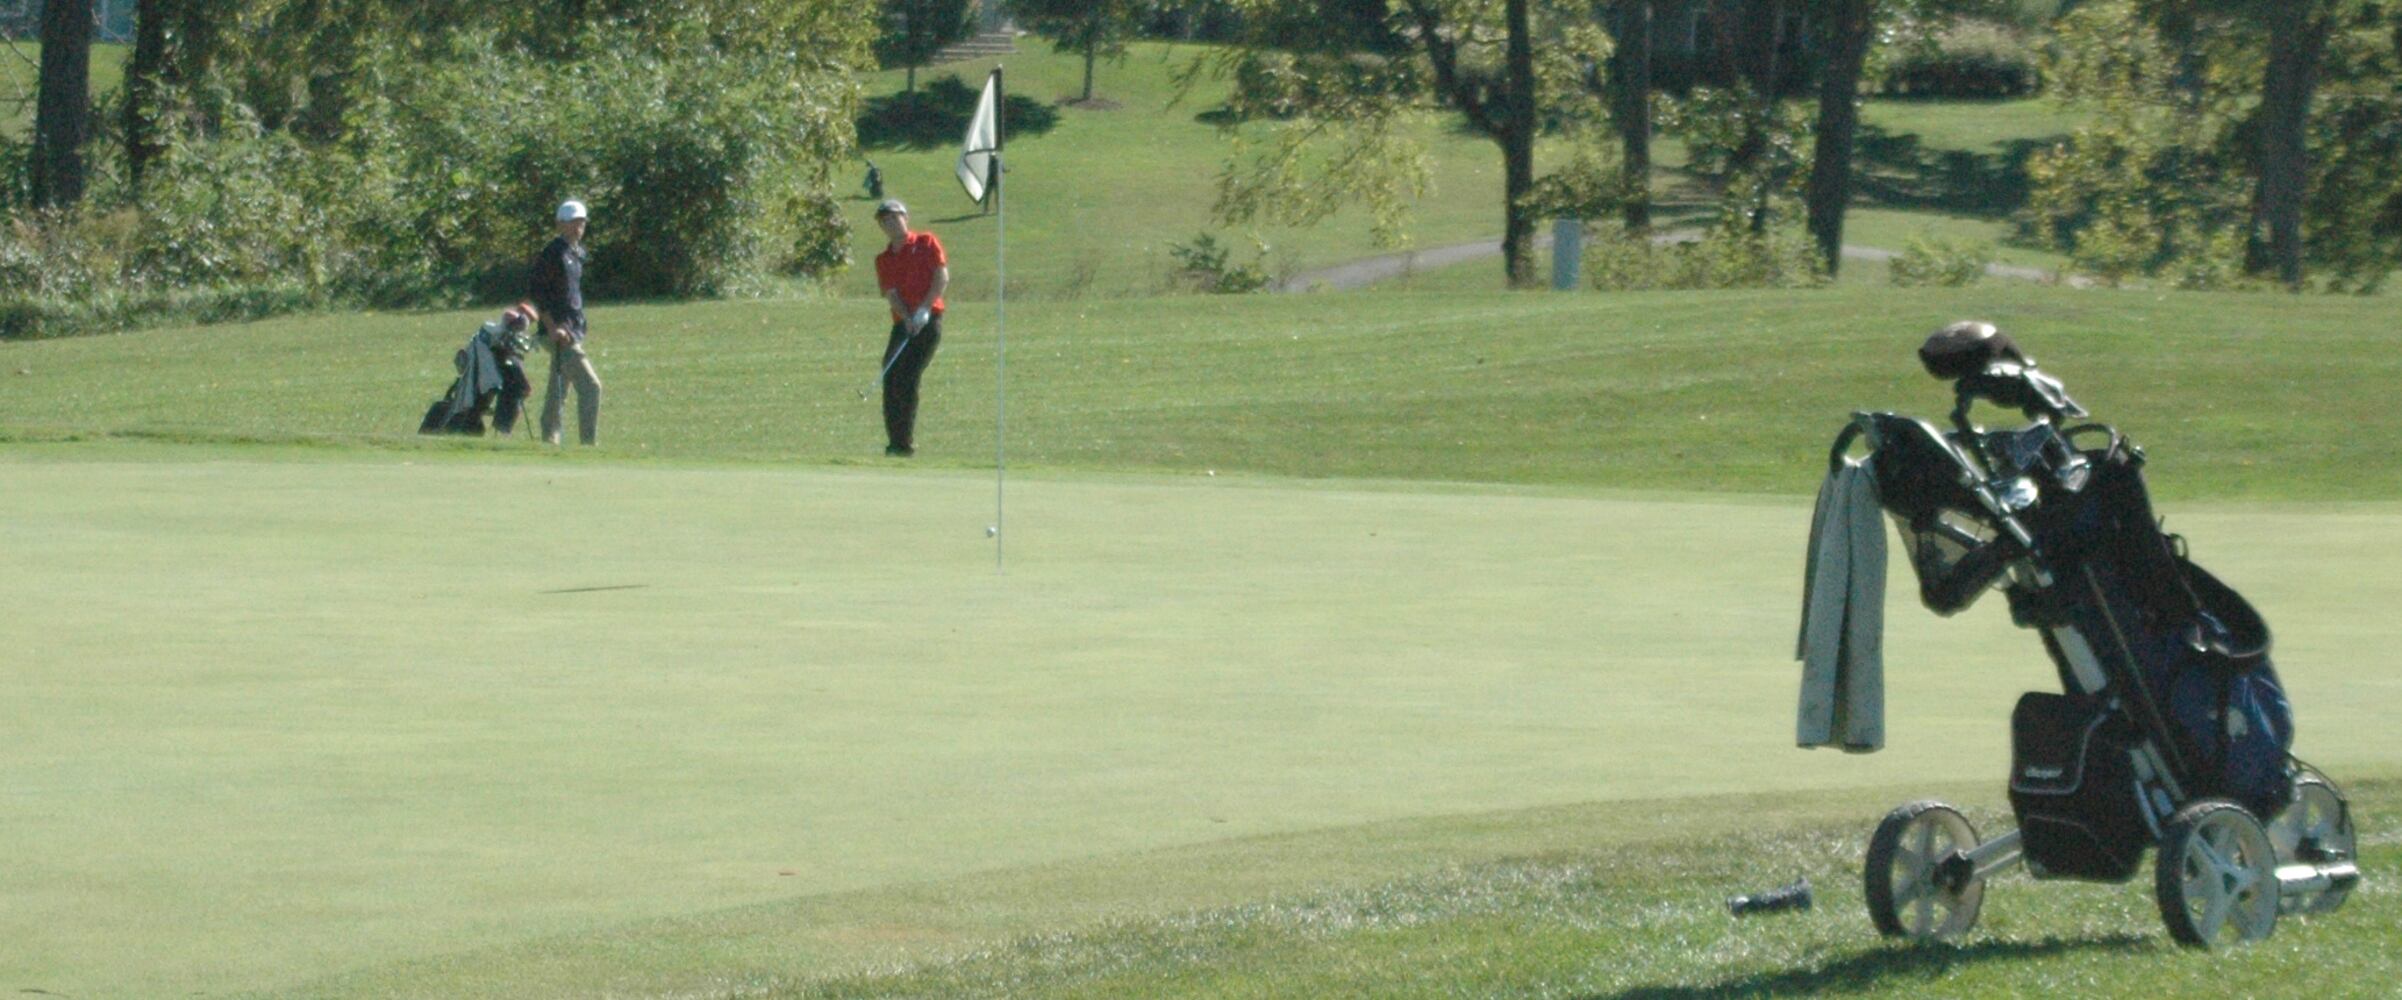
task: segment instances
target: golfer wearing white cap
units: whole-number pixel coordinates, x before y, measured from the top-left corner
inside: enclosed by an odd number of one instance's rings
[[[580,281],[588,257],[582,242],[587,223],[587,209],[580,201],[568,200],[559,205],[555,214],[558,236],[539,253],[532,267],[530,298],[538,308],[552,364],[540,423],[545,442],[559,445],[562,436],[564,396],[570,382],[577,394],[580,442],[595,445],[602,385],[584,348],[587,327]]]

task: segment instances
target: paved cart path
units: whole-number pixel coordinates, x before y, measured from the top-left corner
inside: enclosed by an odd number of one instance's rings
[[[1335,291],[1356,289],[1426,270],[1432,270],[1499,256],[1502,251],[1500,237],[1464,243],[1383,255],[1298,273],[1275,286],[1281,292]],[[1999,278],[2035,282],[2056,280],[2057,272],[2028,266],[1993,263],[1986,265],[1986,274]],[[1888,262],[1900,255],[1896,250],[1847,244],[1843,250],[1845,259]],[[1691,240],[1698,234],[1689,230],[1661,234],[1654,239],[1663,243]],[[1548,250],[1553,239],[1547,233],[1535,238],[1535,249]],[[2089,279],[2071,276],[2066,282],[2079,288],[2089,284]]]

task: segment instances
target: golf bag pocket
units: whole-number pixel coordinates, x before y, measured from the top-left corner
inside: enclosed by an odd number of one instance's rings
[[[2032,691],[2022,696],[2012,716],[2013,768],[2008,794],[2020,825],[2025,859],[2034,871],[2044,876],[2120,882],[2134,875],[2152,838],[2144,822],[2130,751],[2134,739],[2126,721],[2090,698]]]

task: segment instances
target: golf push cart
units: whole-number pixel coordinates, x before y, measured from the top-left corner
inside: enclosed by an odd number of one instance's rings
[[[2037,879],[2129,880],[2153,847],[2157,907],[2175,941],[2207,948],[2267,938],[2280,914],[2333,912],[2356,886],[2355,833],[2347,801],[2332,780],[2291,756],[2291,713],[2269,658],[2270,630],[2244,597],[2189,560],[2181,537],[2162,533],[2140,473],[2145,452],[2106,424],[2077,422],[2087,414],[2003,333],[1984,323],[1960,323],[1933,334],[1919,352],[1929,374],[1955,384],[1949,430],[1892,413],[1856,413],[1834,442],[1829,465],[1841,467],[1855,442],[1865,443],[1878,504],[1898,524],[1928,608],[1948,616],[1998,585],[2017,626],[2038,632],[2065,691],[2023,694],[2012,717],[2013,757],[2008,795],[2019,829],[1983,840],[1957,808],[1933,800],[1901,805],[1879,823],[1866,850],[1865,888],[1871,920],[1883,935],[1921,940],[1955,937],[1975,926],[1987,879],[2022,861]],[[2022,427],[1987,430],[1969,421],[1976,402],[2023,413]]]

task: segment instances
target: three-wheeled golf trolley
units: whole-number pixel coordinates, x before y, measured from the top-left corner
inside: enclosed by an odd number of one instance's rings
[[[1896,808],[1877,827],[1866,850],[1865,887],[1870,917],[1881,934],[1914,939],[1953,938],[1975,925],[1987,879],[2022,861],[2036,878],[2125,882],[2138,871],[2146,848],[2154,848],[2158,909],[2176,941],[2202,947],[2266,938],[2281,913],[2332,912],[2356,886],[2355,835],[2347,800],[2330,779],[2290,756],[2291,713],[2269,658],[2270,630],[2245,598],[2188,559],[2182,537],[2163,534],[2140,473],[2145,453],[2108,425],[2077,422],[2087,414],[2002,333],[1985,323],[1961,323],[1934,334],[1919,351],[1928,372],[1955,385],[1949,430],[1892,413],[1857,413],[1835,441],[1829,463],[1842,464],[1855,441],[1865,442],[1878,503],[1899,526],[1928,607],[1944,615],[1963,609],[1989,588],[2004,591],[2015,625],[2037,631],[2061,678],[2064,693],[2030,692],[2020,698],[2012,718],[2013,758],[2008,795],[2019,829],[1983,840],[1958,809],[1926,800]],[[2024,414],[2023,427],[1986,430],[1970,422],[1970,408],[1980,401]]]

